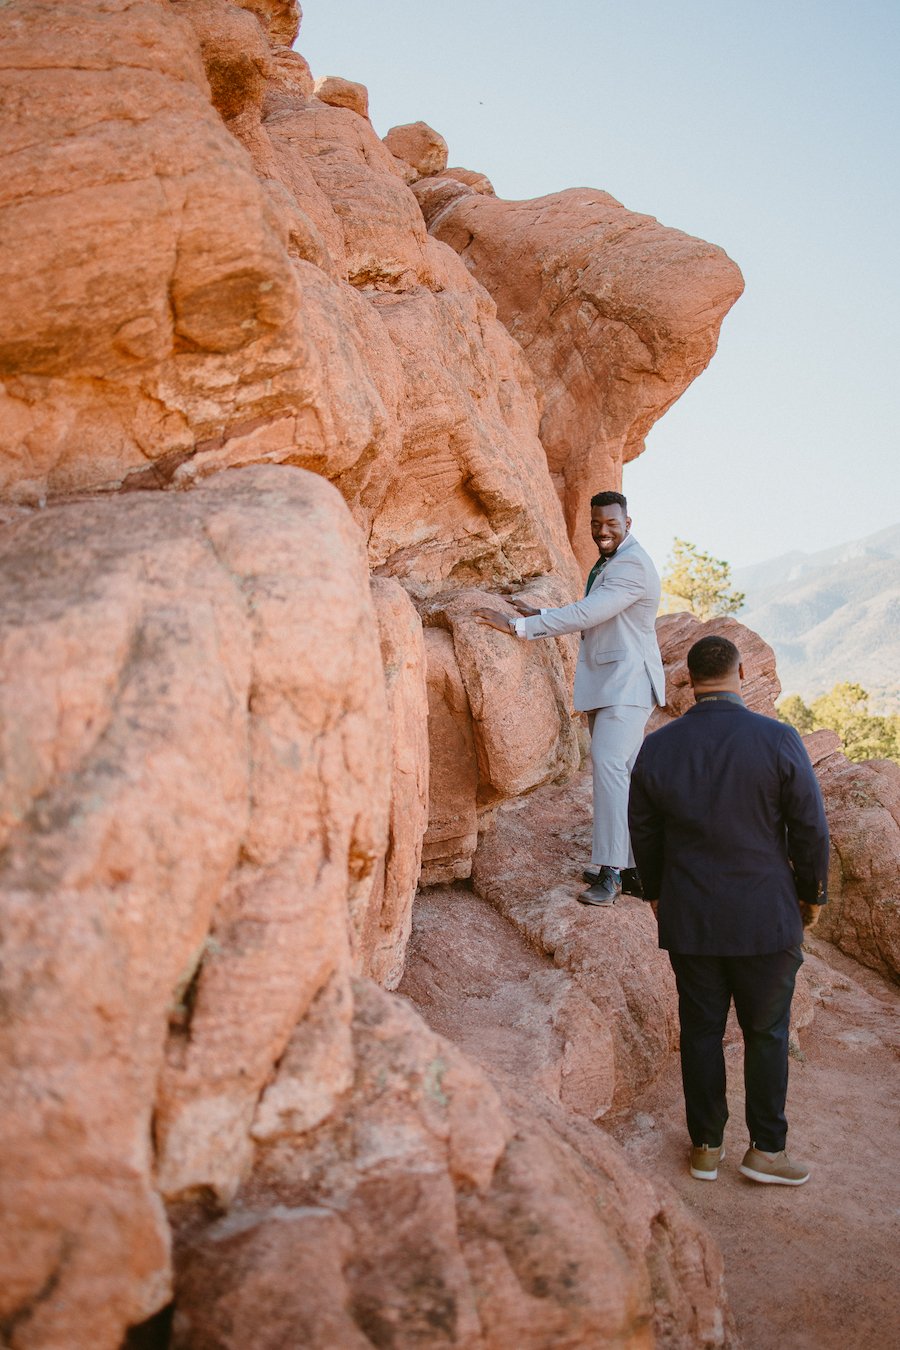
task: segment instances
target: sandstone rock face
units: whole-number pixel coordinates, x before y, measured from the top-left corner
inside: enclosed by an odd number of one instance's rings
[[[480,172],[460,167],[448,167],[438,176],[444,179],[454,180],[472,188],[476,192],[488,195],[495,196],[496,194],[492,184],[486,175]]]
[[[479,835],[506,806],[576,766],[579,736],[569,708],[575,641],[517,643],[477,624],[472,610],[522,589],[534,603],[564,604],[581,582],[540,434],[541,410],[560,400],[464,258],[427,231],[421,208],[495,199],[484,176],[449,168],[438,134],[419,131],[401,161],[370,126],[364,86],[313,75],[293,44],[301,16],[294,0],[27,0],[3,10],[2,123],[7,153],[0,193],[0,278],[9,314],[0,343],[0,811],[4,1021],[0,1037],[11,1101],[0,1126],[5,1190],[0,1323],[11,1350],[118,1350],[126,1332],[168,1301],[177,1264],[176,1344],[453,1345],[647,1344],[650,1325],[667,1345],[729,1344],[717,1252],[664,1193],[635,1178],[589,1123],[650,1073],[669,1029],[664,995],[619,979],[619,966],[644,957],[632,923],[612,964],[597,963],[554,909],[560,957],[533,982],[546,1065],[535,1081],[538,1106],[494,1082],[368,979],[393,987],[402,976],[416,876],[467,877]],[[564,248],[543,278],[568,296],[570,256]],[[638,997],[658,1026],[640,1044]]]
[[[824,907],[815,933],[830,940],[856,960],[896,980],[900,980],[900,767],[892,761],[851,762],[828,740],[834,733],[820,732],[805,738],[823,793],[832,841],[828,904]]]
[[[568,1127],[513,1095],[504,1098],[458,1050],[426,1027],[410,1007],[370,985],[356,984],[354,1042],[358,1070],[344,1120],[261,1148],[255,1173],[227,1218],[184,1235],[181,1253],[174,1346],[277,1347],[289,1340],[313,1350],[347,1346],[446,1347],[465,1345],[477,1350],[596,1344],[646,1345],[652,1325],[663,1344],[708,1346],[732,1344],[731,1328],[722,1311],[720,1259],[672,1195],[629,1172],[617,1147],[597,1131]]]
[[[429,787],[428,707],[426,653],[422,622],[402,587],[392,579],[374,578],[371,583],[378,624],[389,716],[388,727],[391,752],[391,799],[388,846],[382,867],[373,874],[374,893],[368,905],[368,923],[361,939],[362,957],[360,968],[388,989],[396,987],[403,970],[405,950],[410,933],[413,902],[421,869],[422,845],[428,821]]]
[[[598,910],[579,904],[576,897],[585,886],[580,873],[590,858],[592,803],[590,774],[583,774],[571,784],[547,786],[499,810],[480,841],[471,876],[475,890],[501,912],[537,950],[549,956],[554,969],[566,973],[569,997],[590,1002],[592,1010],[573,1019],[587,1036],[590,1025],[606,1027],[606,1036],[592,1035],[592,1073],[604,1090],[587,1114],[596,1117],[627,1104],[657,1074],[677,1044],[678,1026],[676,989],[666,953],[658,949],[656,924],[648,904],[622,896],[612,911]],[[572,1061],[587,1062],[576,1037],[569,1033]]]
[[[275,48],[290,48],[298,36],[301,18],[301,9],[296,0],[231,0],[237,7],[247,10],[255,15]]]
[[[432,779],[429,827],[425,842],[423,885],[469,876],[481,815],[496,804],[577,769],[580,757],[576,722],[570,711],[572,641],[519,642],[484,626],[472,613],[495,598],[476,591],[458,591],[448,602],[434,601],[427,607],[428,630],[430,730]],[[561,603],[549,598],[550,586],[543,586],[544,604]]]
[[[328,76],[316,80],[314,86],[314,94],[320,101],[335,107],[348,108],[363,118],[368,118],[368,92],[364,85],[334,76]]]
[[[258,18],[248,10],[239,8],[225,0],[173,0],[174,10],[185,17],[196,32],[214,106],[226,121],[249,109],[261,107],[266,85],[274,72],[271,48]]]
[[[744,288],[739,270],[721,250],[627,210],[607,193],[579,188],[528,202],[507,202],[473,191],[445,204],[430,206],[420,197],[432,234],[453,246],[497,302],[499,316],[523,348],[542,394],[541,440],[564,507],[570,538],[583,568],[596,556],[588,529],[590,495],[602,489],[620,489],[622,465],[640,454],[649,429],[706,366],[714,353],[721,321]]]
[[[188,0],[178,5],[74,2],[62,8],[33,1],[7,23],[5,82],[8,94],[10,163],[0,204],[7,248],[0,249],[5,291],[18,318],[5,332],[3,493],[26,502],[88,488],[165,483],[178,465],[198,454],[207,469],[265,459],[287,460],[338,476],[382,443],[390,465],[391,423],[360,350],[372,345],[318,266],[303,269],[303,261],[329,262],[329,241],[295,199],[273,196],[277,164],[266,164],[261,182],[235,135],[262,151],[269,142],[259,125],[261,84],[266,74],[283,87],[285,61],[268,54],[255,10],[209,0]],[[405,210],[414,251],[425,230],[411,198]],[[338,247],[342,235],[327,199],[315,199]],[[389,179],[402,189],[391,157],[371,131]],[[97,109],[118,109],[117,120],[98,133]],[[316,103],[321,112],[368,126],[353,113]],[[210,87],[234,134],[229,136],[210,101]],[[77,101],[66,95],[75,69],[81,87]],[[54,48],[49,68],[41,55],[47,42]],[[306,165],[299,174],[318,193]]]
[[[520,351],[496,317],[494,304],[451,251],[430,238],[396,159],[371,128],[354,86],[327,80],[311,98],[306,65],[282,45],[297,15],[290,5],[181,0],[173,6],[76,3],[54,12],[55,62],[85,69],[85,97],[67,101],[55,75],[34,65],[45,34],[48,6],[36,0],[17,16],[5,79],[33,113],[38,137],[24,141],[15,126],[4,210],[13,248],[1,251],[16,314],[4,369],[5,493],[10,501],[32,502],[88,489],[196,484],[212,473],[261,461],[307,467],[335,482],[367,536],[370,566],[399,579],[420,605],[466,586],[494,590],[553,575],[560,600],[574,595],[578,580],[540,445],[534,381]],[[552,730],[545,722],[536,763],[504,766],[480,747],[482,778],[468,812],[498,794],[497,773],[511,786],[554,774],[569,756],[547,750]],[[515,703],[488,687],[474,695],[489,724],[516,722]],[[95,107],[116,106],[123,100],[122,138],[96,131]],[[39,134],[57,135],[79,154],[42,153]],[[518,741],[531,746],[527,714],[518,704]],[[544,702],[562,707],[569,694],[560,686]],[[558,731],[567,740],[568,715],[561,710]],[[24,236],[39,252],[27,263]]]
[[[369,876],[384,854],[390,789],[385,691],[362,543],[338,494],[319,477],[260,467],[222,478],[186,497],[153,494],[52,508],[8,526],[2,537],[0,660],[3,671],[3,939],[4,1189],[3,1317],[13,1347],[74,1343],[116,1347],[124,1328],[158,1308],[169,1295],[169,1234],[156,1185],[171,1196],[207,1191],[227,1202],[249,1163],[257,1102],[295,1027],[324,1000],[343,1001],[348,1016],[328,1018],[334,1043],[342,1024],[349,1050],[349,978],[354,946],[368,927]],[[319,1119],[327,1109],[327,1075],[317,1082]],[[271,1136],[273,1108],[263,1097],[263,1134]],[[347,1082],[334,1054],[335,1092]]]
[[[569,970],[554,965],[546,952],[537,950],[517,925],[476,893],[458,887],[436,886],[420,890],[414,913],[413,930],[400,991],[410,998],[433,1029],[448,1038],[496,1080],[530,1098],[541,1096],[592,1121],[601,1120],[612,1107],[616,1086],[614,1033],[609,1009],[598,1007]],[[541,838],[531,855],[553,844]]]
[[[721,617],[702,622],[688,612],[660,616],[655,624],[666,676],[666,707],[654,710],[647,727],[648,733],[685,712],[694,702],[686,661],[688,650],[704,636],[721,635],[737,645],[744,670],[743,697],[746,704],[753,712],[775,717],[775,703],[782,690],[777,676],[774,651],[763,639],[733,618]]]

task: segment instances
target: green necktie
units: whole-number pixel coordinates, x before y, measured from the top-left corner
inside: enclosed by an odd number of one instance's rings
[[[599,558],[592,568],[588,576],[585,592],[585,596],[589,594],[592,587],[597,576],[605,565],[608,559],[604,558]]]

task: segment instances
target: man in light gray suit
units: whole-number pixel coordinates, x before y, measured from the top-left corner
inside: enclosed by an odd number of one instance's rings
[[[627,820],[630,775],[652,707],[665,703],[665,680],[655,629],[661,583],[652,561],[631,534],[625,496],[615,492],[600,492],[591,499],[591,531],[600,555],[588,578],[585,598],[566,606],[538,610],[514,595],[509,601],[522,617],[512,618],[501,611],[484,608],[476,613],[493,628],[527,639],[581,632],[581,641],[574,683],[574,709],[587,712],[591,734],[594,804],[592,862],[600,871],[584,872],[591,885],[578,899],[592,905],[612,905],[622,888],[638,890]]]

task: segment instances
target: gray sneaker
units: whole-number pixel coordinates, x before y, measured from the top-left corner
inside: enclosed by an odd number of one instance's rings
[[[620,875],[618,869],[608,866],[601,866],[597,877],[591,886],[576,897],[581,903],[589,905],[608,906],[614,905],[617,895],[621,893]]]
[[[690,1168],[691,1176],[697,1179],[714,1181],[717,1177],[718,1166],[724,1160],[725,1154],[724,1145],[714,1147],[704,1146],[692,1146],[690,1156]]]
[[[756,1182],[794,1186],[800,1186],[810,1179],[810,1169],[802,1164],[792,1162],[784,1150],[771,1154],[762,1151],[752,1145],[747,1151],[740,1166],[740,1173]]]

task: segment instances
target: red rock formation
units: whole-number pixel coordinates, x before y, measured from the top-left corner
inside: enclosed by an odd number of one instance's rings
[[[347,108],[368,120],[368,90],[362,85],[336,76],[326,76],[315,81],[313,92],[320,101],[335,107]]]
[[[587,1114],[596,1116],[629,1103],[640,1088],[652,1081],[677,1044],[677,999],[667,956],[658,949],[655,921],[647,904],[622,898],[608,914],[578,904],[577,895],[585,887],[580,872],[590,859],[591,775],[581,775],[573,784],[547,786],[497,812],[492,828],[484,834],[473,864],[473,888],[515,925],[533,947],[551,957],[554,968],[567,973],[579,996],[594,1005],[594,1015],[577,1019],[583,1036],[598,1019],[608,1030],[607,1037],[593,1038],[594,1074],[607,1086]],[[572,1057],[580,1059],[577,1036],[568,1033],[564,1039],[573,1043]]]
[[[657,634],[666,675],[666,707],[654,710],[647,730],[653,730],[685,712],[694,702],[686,661],[689,648],[701,638],[710,635],[720,635],[727,638],[737,646],[744,670],[743,696],[748,708],[767,716],[775,716],[775,703],[782,690],[777,676],[774,651],[763,639],[732,617],[719,617],[703,622],[687,612],[661,616],[657,621]]]
[[[578,751],[569,705],[573,643],[515,644],[474,623],[471,609],[514,588],[550,605],[572,598],[579,579],[539,433],[542,388],[488,293],[452,249],[428,234],[406,171],[369,124],[364,87],[333,77],[318,84],[293,50],[300,8],[289,0],[27,0],[3,12],[5,169],[0,202],[0,264],[9,317],[0,342],[0,620],[4,955],[3,994],[13,1015],[0,1032],[13,1100],[2,1124],[7,1217],[0,1318],[12,1350],[75,1343],[105,1350],[168,1299],[171,1283],[169,1209],[184,1257],[176,1338],[191,1344],[278,1344],[281,1311],[260,1326],[260,1292],[273,1269],[312,1345],[457,1334],[474,1346],[616,1339],[642,1345],[654,1316],[671,1344],[726,1344],[717,1254],[665,1197],[630,1175],[613,1149],[566,1120],[562,1106],[598,1114],[614,1080],[590,1073],[592,1039],[574,1034],[580,1008],[601,1043],[610,1039],[562,971],[549,1004],[573,1047],[556,1108],[501,1101],[478,1071],[377,989],[352,977],[400,978],[420,853],[433,875],[467,876],[479,831],[505,801],[572,770]],[[418,147],[412,167],[434,190],[490,202],[491,188]],[[639,1056],[615,1081],[649,1072],[627,995],[614,1034]],[[296,1310],[297,1269],[313,1271],[318,1294]],[[211,1231],[205,1206],[233,1211]],[[684,371],[703,358],[687,337]]]
[[[598,1131],[579,1127],[510,1093],[499,1094],[484,1074],[424,1024],[410,1007],[367,984],[355,987],[354,1046],[359,1070],[342,1119],[261,1147],[253,1177],[227,1218],[186,1236],[180,1254],[175,1346],[277,1347],[290,1340],[311,1350],[391,1344],[401,1349],[468,1345],[474,1350],[540,1349],[548,1345],[646,1345],[651,1325],[662,1344],[705,1346],[732,1345],[732,1330],[721,1310],[721,1258],[671,1194],[630,1172],[618,1147]]]
[[[828,899],[815,932],[834,943],[856,960],[895,980],[900,980],[900,787],[900,766],[893,761],[873,760],[854,764],[840,752],[840,742],[835,733],[818,732],[804,738],[822,788],[831,835],[832,847]]]
[[[499,316],[522,347],[537,379],[542,401],[541,437],[553,477],[563,502],[570,539],[584,569],[591,565],[596,551],[588,530],[590,496],[600,489],[620,489],[623,465],[641,453],[648,430],[708,363],[714,353],[721,321],[744,288],[739,270],[721,250],[628,210],[605,192],[577,189],[526,202],[507,202],[461,186],[451,197],[427,181],[416,190],[432,235],[453,246],[497,302]]]
[[[457,181],[472,188],[477,192],[489,195],[496,195],[492,184],[485,174],[460,167],[447,167],[438,177]]]
[[[8,1096],[1,1124],[7,1234],[16,1236],[5,1256],[1,1316],[17,1326],[12,1346],[71,1343],[73,1328],[91,1346],[117,1345],[124,1328],[167,1300],[169,1235],[156,1185],[172,1197],[205,1189],[228,1201],[253,1156],[250,1132],[258,1099],[298,1020],[337,983],[348,1000],[352,931],[366,932],[370,875],[385,852],[389,791],[385,695],[363,548],[340,496],[319,477],[256,467],[183,496],[152,494],[67,505],[21,519],[2,533],[3,855],[0,883],[4,913],[2,1061]],[[338,1057],[331,1081],[345,1087]]]
[[[384,142],[388,149],[413,172],[408,177],[411,182],[419,177],[442,173],[447,168],[448,148],[444,138],[422,121],[391,128],[384,138]]]
[[[377,618],[388,706],[392,780],[388,847],[382,867],[373,872],[373,894],[366,907],[367,921],[360,940],[362,969],[386,988],[395,988],[403,972],[406,944],[410,935],[412,907],[421,869],[422,846],[428,819],[429,746],[426,653],[421,621],[401,585],[391,579],[374,578],[371,583]]]

